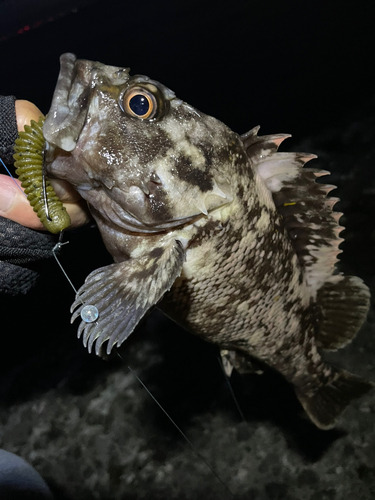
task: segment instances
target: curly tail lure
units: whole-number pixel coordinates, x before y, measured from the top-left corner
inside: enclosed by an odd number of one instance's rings
[[[31,205],[41,221],[48,231],[55,234],[67,228],[71,223],[70,218],[64,206],[57,196],[49,181],[43,174],[43,158],[45,141],[42,128],[44,122],[44,118],[40,117],[38,122],[32,120],[30,125],[25,125],[25,131],[19,133],[19,138],[15,140],[14,154],[16,173]]]

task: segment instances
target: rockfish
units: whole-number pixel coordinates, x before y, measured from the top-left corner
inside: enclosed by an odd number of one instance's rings
[[[81,322],[78,333],[90,350],[109,353],[127,339],[147,312],[155,305],[189,331],[217,345],[231,365],[243,373],[266,365],[280,372],[295,388],[297,396],[311,420],[322,429],[330,429],[348,403],[373,388],[374,384],[324,362],[319,350],[340,348],[351,341],[366,318],[370,299],[368,287],[357,277],[341,275],[335,268],[343,228],[338,223],[341,214],[332,210],[338,198],[326,198],[334,186],[316,183],[316,179],[330,172],[303,166],[315,155],[278,152],[278,147],[289,135],[258,136],[259,126],[240,136],[218,120],[201,112],[179,99],[167,87],[145,76],[130,76],[128,69],[77,59],[72,53],[61,56],[61,69],[52,104],[43,129],[48,145],[45,170],[50,177],[69,181],[87,202],[114,263],[94,271],[87,278],[72,307],[72,321],[79,316],[84,303],[97,306],[99,319],[92,323]]]

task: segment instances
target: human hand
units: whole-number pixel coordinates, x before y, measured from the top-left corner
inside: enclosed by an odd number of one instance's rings
[[[45,230],[43,225],[32,208],[27,199],[17,187],[15,182],[20,186],[18,179],[13,180],[12,178],[6,175],[0,175],[0,216],[7,218],[27,227],[39,230]],[[63,203],[71,219],[71,227],[77,227],[86,223],[90,220],[90,217],[86,203],[82,200],[80,196],[68,182],[59,180],[49,179],[57,195]],[[23,100],[16,100],[15,105],[18,132],[24,130],[24,126],[32,120],[37,121],[42,114],[40,110],[31,102]]]

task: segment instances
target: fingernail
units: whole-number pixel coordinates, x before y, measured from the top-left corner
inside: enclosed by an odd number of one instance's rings
[[[10,208],[11,207],[15,197],[16,193],[15,189],[7,184],[3,183],[0,182],[0,211],[4,213],[6,213]]]

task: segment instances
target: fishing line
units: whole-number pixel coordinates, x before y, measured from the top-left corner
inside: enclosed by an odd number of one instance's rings
[[[69,244],[69,240],[63,243],[61,242],[63,234],[63,232],[60,232],[59,241],[53,248],[52,251],[54,257],[65,277],[74,291],[76,296],[78,295],[78,292],[74,286],[72,282],[65,271],[56,254],[56,251],[60,250],[62,246]],[[83,304],[84,304],[82,300],[81,302]]]
[[[24,196],[27,198],[27,196],[23,190],[21,188],[19,184],[18,184],[8,168],[7,167],[1,158],[0,157],[0,161],[3,166],[13,181],[14,183]]]
[[[56,254],[56,251],[60,250],[62,246],[68,244],[69,241],[62,243],[63,232],[61,230],[58,243],[53,247],[52,252],[55,259],[65,277],[74,291],[76,296],[80,301],[83,307],[80,314],[82,320],[87,323],[95,323],[97,326],[97,319],[99,315],[99,312],[96,306],[90,304],[86,304],[81,298],[78,292],[71,281],[58,258]]]
[[[231,383],[230,382],[229,378],[225,371],[221,358],[218,355],[218,361],[226,381],[227,386],[241,418],[243,422],[246,422],[246,419],[239,404],[238,400],[235,394]]]
[[[129,371],[133,376],[142,386],[153,400],[183,437],[190,446],[198,458],[206,465],[221,484],[230,494],[233,499],[234,497],[233,493],[210,464],[198,451],[193,444],[182,430],[163,407],[143,382],[129,365],[127,367]],[[78,293],[59,260],[55,252],[60,249],[64,245],[68,244],[68,242],[61,243],[63,231],[60,234],[59,242],[55,246],[52,251],[57,263],[62,271],[67,280],[84,307],[81,312],[82,319],[87,322],[94,322],[98,324],[96,320],[98,316],[98,311],[96,307],[91,305],[86,305],[79,297]],[[88,321],[83,318],[83,313],[86,308],[94,308],[97,313],[95,320]],[[116,352],[122,361],[124,361],[120,354]]]
[[[197,457],[206,465],[221,484],[230,494],[234,499],[234,493],[230,489],[227,484],[223,481],[219,475],[206,459],[201,455],[193,444],[182,430],[172,418],[147,387],[144,383],[137,375],[133,369],[128,365],[127,366],[129,371],[142,386],[153,400],[183,437],[190,446]],[[117,353],[121,360],[124,361],[120,354]]]

